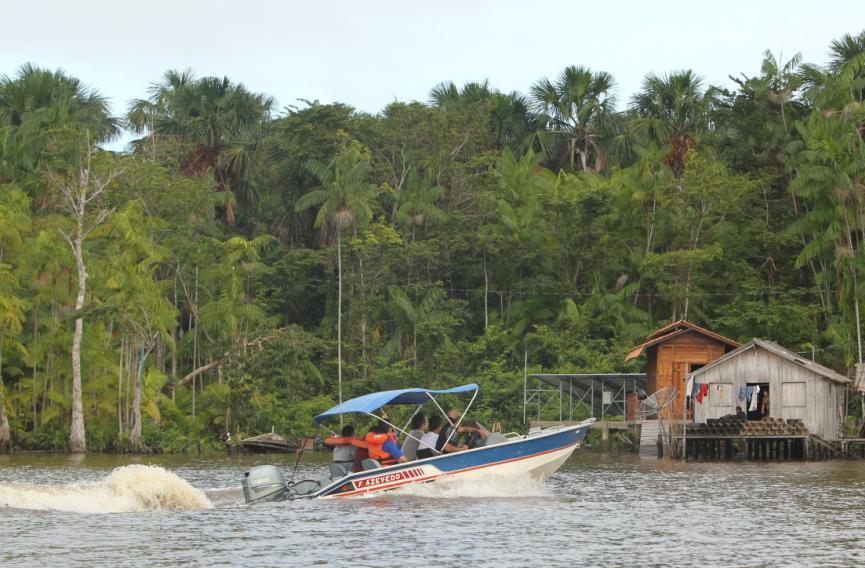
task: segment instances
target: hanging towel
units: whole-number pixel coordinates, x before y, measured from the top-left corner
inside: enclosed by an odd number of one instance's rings
[[[753,412],[757,410],[758,398],[760,387],[756,386],[752,389],[749,408],[749,411]]]

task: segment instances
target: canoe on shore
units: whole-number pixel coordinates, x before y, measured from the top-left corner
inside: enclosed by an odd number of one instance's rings
[[[288,440],[278,434],[272,432],[244,439],[236,444],[241,451],[256,453],[291,452],[297,451],[298,443]]]

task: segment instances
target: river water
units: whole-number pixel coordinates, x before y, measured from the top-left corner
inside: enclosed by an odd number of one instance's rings
[[[293,456],[154,456],[142,458],[51,454],[19,454],[0,457],[0,566],[48,566],[305,565],[382,566],[410,565],[459,566],[605,566],[660,565],[695,566],[865,566],[865,467],[862,462],[780,463],[678,463],[628,456],[602,455],[579,451],[563,468],[543,484],[525,480],[476,484],[433,484],[399,494],[350,500],[327,500],[245,506],[238,483],[244,469],[270,462],[291,470]],[[301,462],[298,476],[319,471],[323,463]]]

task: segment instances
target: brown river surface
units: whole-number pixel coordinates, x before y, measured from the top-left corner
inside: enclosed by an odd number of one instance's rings
[[[243,471],[256,464],[277,463],[290,472],[293,456],[147,456],[71,456],[60,454],[18,454],[0,457],[0,566],[295,566],[322,564],[346,566],[640,566],[865,566],[865,466],[864,462],[748,463],[679,463],[621,455],[602,455],[579,452],[543,485],[529,480],[493,481],[475,484],[433,484],[383,497],[311,501],[245,506],[238,483]],[[324,466],[312,460],[300,463],[299,474],[319,472]]]

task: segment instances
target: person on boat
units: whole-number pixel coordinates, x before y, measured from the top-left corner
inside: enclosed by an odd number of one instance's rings
[[[438,437],[436,445],[436,449],[443,453],[451,453],[469,449],[469,444],[464,444],[457,446],[457,437],[461,434],[471,433],[476,434],[481,438],[485,438],[490,434],[487,430],[479,425],[461,425],[455,430],[454,426],[459,422],[461,415],[457,410],[450,410],[446,413],[449,423],[444,425]]]
[[[396,443],[391,429],[388,424],[381,422],[370,431],[364,439],[368,446],[369,458],[379,461],[382,465],[388,465],[398,462],[402,463],[408,461]]]
[[[412,419],[410,423],[410,430],[401,447],[401,451],[408,461],[414,461],[418,459],[417,453],[421,439],[427,430],[427,421],[424,414],[418,413]]]
[[[442,417],[434,414],[429,420],[427,427],[427,431],[422,436],[417,452],[417,459],[424,459],[432,457],[436,455],[435,449],[438,438],[442,428]]]
[[[327,445],[333,445],[333,462],[344,467],[349,470],[352,469],[355,459],[356,448],[351,442],[355,435],[355,430],[353,425],[350,424],[343,427],[340,438],[330,438],[325,442],[331,442]]]

